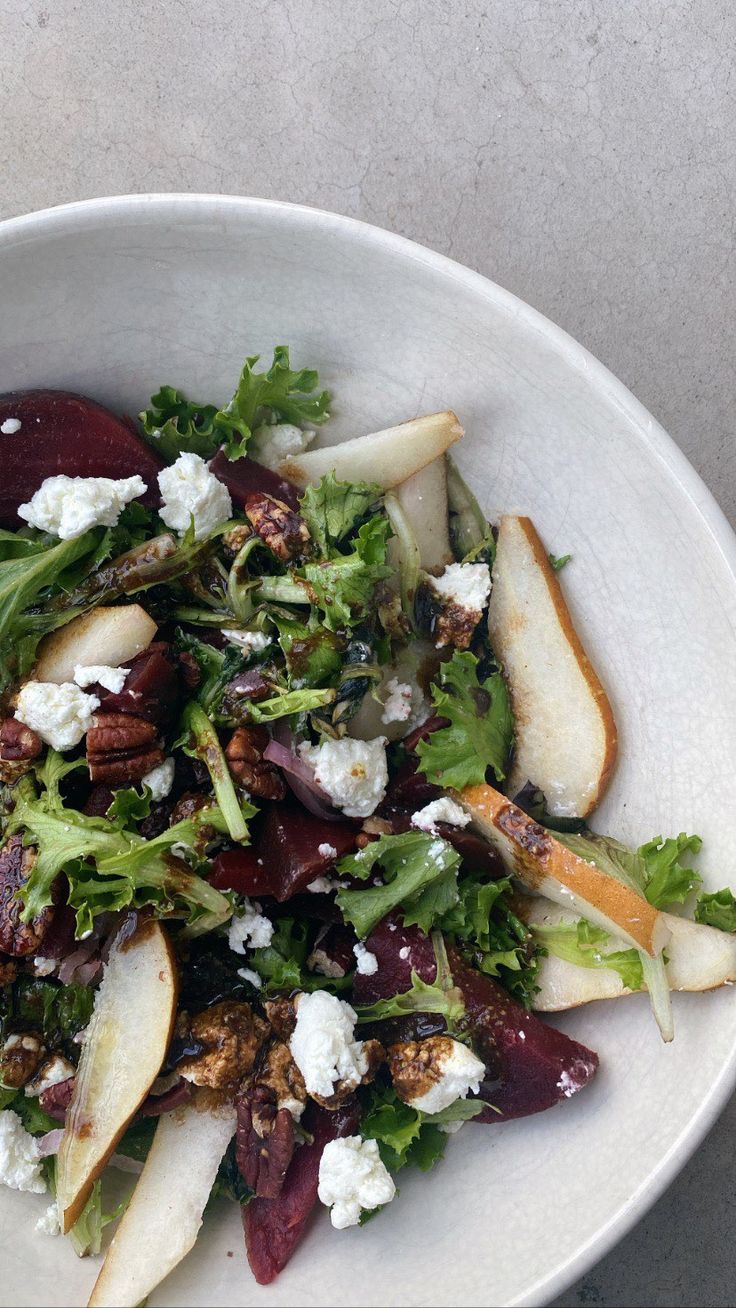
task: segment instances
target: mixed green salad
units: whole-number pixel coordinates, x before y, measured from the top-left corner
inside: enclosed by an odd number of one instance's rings
[[[671,990],[713,988],[736,978],[736,901],[730,890],[699,894],[698,836],[657,837],[636,850],[591,831],[587,821],[612,772],[617,738],[609,702],[573,629],[557,576],[570,557],[548,558],[528,518],[490,525],[448,451],[464,433],[451,411],[329,446],[315,442],[332,406],[313,369],[294,370],[283,346],[266,369],[249,357],[229,404],[202,403],[164,385],[133,424],[87,398],[56,391],[17,392],[0,398],[0,428],[9,470],[0,501],[0,819],[0,1183],[44,1195],[38,1230],[68,1233],[78,1254],[100,1253],[107,1223],[119,1222],[90,1304],[139,1304],[194,1243],[206,1203],[227,1200],[241,1207],[248,1259],[258,1282],[269,1283],[287,1263],[320,1202],[338,1229],[364,1222],[394,1199],[405,1167],[431,1172],[464,1123],[495,1125],[563,1103],[594,1078],[598,1056],[535,1015],[646,989],[664,1039],[673,1037]],[[109,1171],[136,1173],[126,1202],[107,1202]],[[579,723],[573,764],[555,746],[568,718]],[[579,676],[557,675],[561,649]]]

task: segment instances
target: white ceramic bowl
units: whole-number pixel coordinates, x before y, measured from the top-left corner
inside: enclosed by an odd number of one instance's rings
[[[574,555],[563,584],[615,704],[620,730],[620,764],[596,825],[633,841],[686,829],[702,833],[713,885],[734,878],[732,824],[736,707],[736,540],[709,493],[669,438],[635,399],[580,346],[527,306],[485,279],[408,241],[333,214],[257,200],[190,196],[139,196],[72,205],[0,225],[0,389],[48,385],[88,392],[117,409],[135,413],[162,381],[178,385],[195,397],[226,399],[245,356],[286,341],[298,363],[316,366],[336,396],[329,441],[451,405],[467,429],[457,458],[488,511],[521,510],[533,516],[550,550]],[[644,1212],[682,1166],[722,1107],[736,1080],[734,991],[675,998],[677,1038],[664,1048],[642,997],[586,1008],[558,1022],[601,1054],[601,1071],[591,1088],[553,1112],[494,1128],[465,1127],[434,1176],[402,1177],[399,1201],[366,1228],[335,1234],[323,1216],[273,1287],[256,1287],[245,1262],[237,1213],[224,1206],[211,1215],[196,1250],[151,1298],[152,1305],[474,1305],[539,1304],[554,1296],[598,1259]],[[33,1233],[44,1200],[3,1191],[0,1195],[0,1296],[5,1304],[81,1304],[96,1275],[93,1262],[79,1263],[68,1245]]]

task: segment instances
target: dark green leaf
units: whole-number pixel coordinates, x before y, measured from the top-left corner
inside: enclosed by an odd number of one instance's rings
[[[713,893],[702,893],[698,898],[695,910],[695,921],[728,932],[736,932],[736,900],[730,886]]]
[[[478,678],[478,660],[471,652],[455,650],[451,661],[443,664],[440,671],[440,684],[432,687],[433,706],[437,714],[449,719],[449,725],[436,731],[418,744],[419,768],[432,783],[457,789],[485,782],[489,767],[499,781],[504,778],[513,739],[513,718],[508,691],[501,672],[494,672],[481,683]]]
[[[353,530],[358,522],[383,495],[381,487],[375,484],[343,482],[336,479],[333,472],[323,477],[318,484],[308,486],[300,499],[300,511],[310,530],[310,534],[324,557],[330,557],[336,548]]]
[[[383,836],[355,854],[342,859],[338,865],[339,874],[366,879],[378,865],[383,869],[384,884],[362,890],[341,889],[336,897],[338,906],[361,938],[366,937],[380,919],[399,906],[416,921],[418,911],[424,931],[430,929],[436,911],[444,913],[448,910],[451,881],[454,890],[460,857],[448,842],[422,832],[412,831],[403,834]],[[441,878],[442,886],[434,904],[429,896],[422,903],[421,894]]]

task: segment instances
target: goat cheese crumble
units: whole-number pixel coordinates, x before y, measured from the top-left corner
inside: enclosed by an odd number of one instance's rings
[[[254,970],[247,968],[242,968],[237,970],[237,975],[257,989],[261,989],[263,984],[262,978]]]
[[[325,991],[319,990],[311,993],[302,993],[298,998],[296,1024],[289,1043],[292,1056],[303,1076],[308,1093],[328,1098],[334,1093],[337,1084],[357,1086],[369,1068],[362,1042],[354,1040],[354,1027],[358,1016],[350,1005]]]
[[[312,431],[305,431],[293,424],[285,423],[278,423],[271,425],[266,424],[258,427],[253,433],[249,450],[250,457],[267,467],[275,470],[282,461],[290,457],[304,452],[313,441],[316,433]]]
[[[371,815],[384,797],[388,781],[388,775],[385,748],[385,736],[369,741],[346,738],[335,740],[326,740],[315,746],[304,743],[299,747],[300,756],[314,768],[315,779],[327,793],[333,804],[342,809],[346,816],[363,818]]]
[[[142,779],[142,784],[150,788],[152,801],[157,802],[166,798],[170,793],[173,786],[175,774],[175,761],[173,757],[168,757],[163,762],[152,769]]]
[[[246,898],[241,915],[232,918],[229,925],[228,938],[230,948],[233,952],[244,954],[247,947],[254,949],[264,948],[270,945],[274,930],[272,922],[261,913],[259,904]]]
[[[485,1065],[469,1048],[459,1041],[446,1041],[446,1053],[439,1067],[440,1077],[425,1093],[408,1101],[410,1106],[421,1112],[432,1114],[439,1113],[460,1098],[466,1098],[469,1092],[477,1093],[485,1073]]]
[[[85,692],[72,682],[59,684],[34,681],[28,681],[22,686],[17,699],[15,718],[36,732],[44,742],[59,752],[68,751],[79,743],[92,724],[92,718],[100,703],[98,698]]]
[[[364,1140],[359,1136],[349,1136],[329,1141],[323,1151],[319,1166],[318,1196],[321,1202],[329,1208],[332,1225],[337,1229],[343,1229],[359,1223],[361,1212],[375,1209],[390,1202],[396,1194],[395,1184],[381,1159],[376,1140]]]
[[[362,975],[370,976],[375,974],[378,969],[378,960],[375,954],[369,951],[362,942],[358,942],[353,948],[353,952],[356,958],[357,968],[357,972]]]
[[[24,1092],[27,1097],[37,1097],[53,1086],[66,1080],[75,1075],[75,1067],[62,1054],[56,1053],[44,1062],[31,1080],[27,1082]]]
[[[38,1144],[32,1135],[25,1130],[19,1116],[10,1109],[0,1111],[0,1183],[16,1190],[37,1193],[46,1193],[47,1186],[42,1174],[42,1161],[39,1155]]]
[[[21,428],[21,420],[15,417],[11,417],[4,420],[0,426],[0,432],[5,435],[15,435]]]
[[[222,634],[229,641],[252,653],[261,653],[272,643],[270,635],[259,631],[243,631],[227,629],[223,629]]]
[[[76,665],[74,671],[74,682],[83,689],[97,683],[110,692],[116,694],[120,693],[130,670],[126,668],[113,667],[106,665]]]
[[[201,540],[227,520],[232,515],[232,503],[227,487],[211,473],[203,459],[194,453],[185,453],[180,455],[174,464],[163,469],[158,475],[159,486],[164,503],[159,515],[167,526],[181,534],[186,533],[193,518],[195,540]]]
[[[398,678],[394,677],[390,679],[386,685],[387,695],[384,705],[381,721],[387,725],[394,722],[407,722],[413,712],[414,690],[410,684],[399,682]]]
[[[325,842],[318,845],[318,852],[321,857],[332,859],[337,858],[337,849],[329,843]]]
[[[464,827],[469,823],[470,817],[457,803],[448,797],[444,796],[436,800],[432,801],[412,815],[411,825],[418,829],[431,834],[437,834],[437,823],[442,822],[455,826]]]
[[[32,526],[65,540],[74,539],[95,526],[115,527],[125,506],[145,493],[147,485],[139,475],[123,479],[71,477],[60,475],[45,479],[30,501],[18,507],[17,514]]]
[[[58,1236],[61,1232],[61,1228],[60,1224],[57,1204],[53,1202],[45,1211],[40,1218],[36,1221],[35,1229],[38,1233],[50,1236]]]
[[[429,579],[431,586],[440,596],[466,610],[480,614],[488,601],[491,589],[490,567],[484,563],[453,563],[446,566],[441,576]]]

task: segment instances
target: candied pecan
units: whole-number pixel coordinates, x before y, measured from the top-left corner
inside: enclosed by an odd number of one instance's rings
[[[450,601],[437,614],[433,631],[436,648],[451,646],[459,650],[469,649],[473,634],[480,621],[482,614],[480,610],[471,610]]]
[[[153,723],[126,713],[97,713],[93,719],[93,725],[87,733],[87,757],[92,781],[104,783],[112,787],[127,785],[140,781],[150,771],[164,761],[165,755],[160,746],[156,727]]]
[[[387,1059],[394,1088],[399,1098],[406,1102],[411,1102],[422,1097],[441,1080],[444,1066],[451,1054],[454,1046],[453,1038],[445,1034],[437,1034],[421,1040],[401,1041],[388,1046]]]
[[[282,562],[288,562],[307,552],[311,542],[309,531],[303,518],[285,503],[265,493],[253,492],[246,496],[244,511],[253,528],[261,539]]]
[[[251,794],[264,799],[281,800],[285,797],[286,789],[282,776],[274,765],[262,758],[270,738],[268,732],[264,727],[255,727],[240,727],[235,730],[225,750],[225,754],[231,773],[239,786]]]
[[[253,1085],[266,1088],[273,1093],[275,1103],[278,1109],[286,1108],[296,1120],[300,1118],[307,1101],[307,1094],[303,1076],[294,1059],[287,1043],[279,1038],[272,1038],[262,1050],[260,1058],[252,1078]]]
[[[14,718],[5,718],[0,725],[0,781],[12,783],[28,771],[34,759],[42,752],[42,740],[35,731]]]
[[[269,697],[272,693],[272,688],[269,682],[264,676],[260,668],[255,667],[238,674],[225,688],[223,699],[223,707],[227,713],[237,714],[243,703],[252,702],[258,702]]]
[[[237,554],[249,538],[253,535],[253,531],[249,523],[239,524],[223,535],[222,542],[224,549],[233,556]]]
[[[195,1016],[190,1023],[190,1036],[202,1046],[202,1052],[181,1061],[178,1065],[178,1070],[184,1078],[198,1085],[220,1090],[236,1090],[252,1070],[259,1050],[268,1033],[268,1024],[256,1015],[249,1004],[236,1001],[225,1001],[214,1005]]]
[[[0,854],[0,951],[12,957],[20,957],[39,953],[42,940],[52,921],[55,909],[49,905],[30,923],[21,922],[22,905],[15,897],[17,889],[28,879],[36,860],[36,851],[31,847],[23,847],[21,834],[15,834],[8,839]]]
[[[239,1097],[237,1103],[236,1157],[238,1168],[246,1183],[259,1198],[274,1199],[280,1194],[295,1147],[294,1120],[287,1108],[278,1109],[275,1092],[264,1086],[259,1084]]]
[[[43,1044],[37,1035],[19,1032],[9,1035],[0,1051],[0,1081],[4,1087],[16,1089],[25,1085],[37,1070],[43,1054]]]
[[[295,1029],[296,1021],[296,1006],[295,997],[287,997],[265,1001],[265,1008],[268,1019],[274,1031],[283,1041],[288,1042]]]

